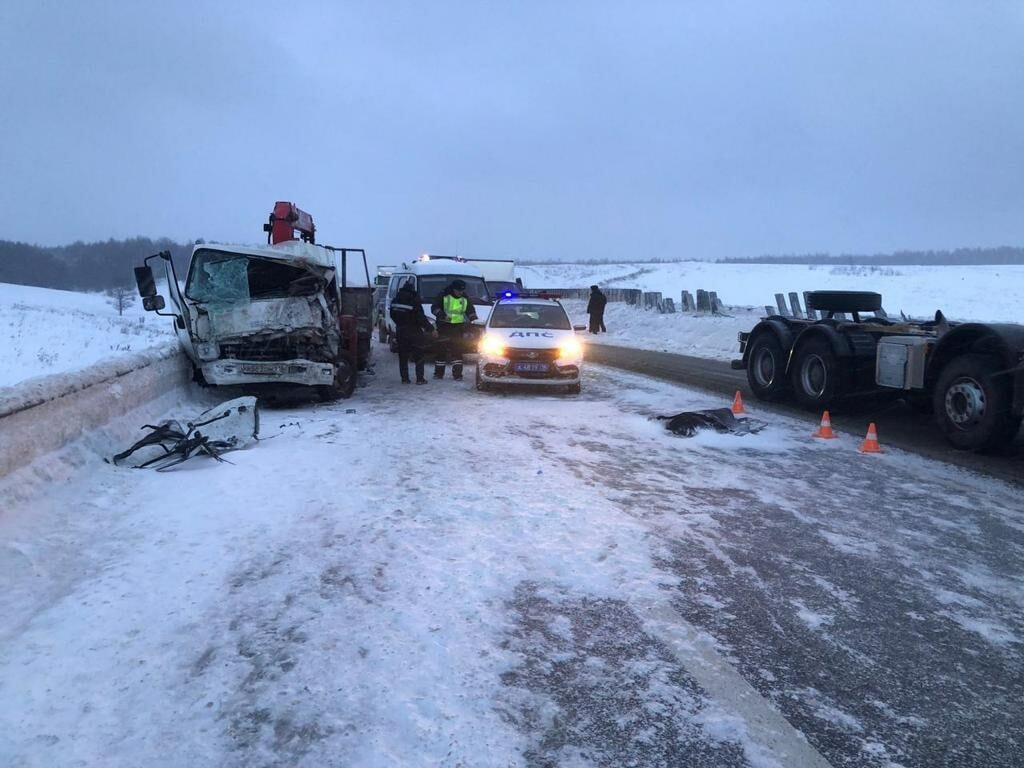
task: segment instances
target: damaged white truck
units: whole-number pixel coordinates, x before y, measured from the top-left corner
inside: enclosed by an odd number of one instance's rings
[[[193,365],[197,382],[210,386],[240,385],[248,389],[277,385],[313,387],[321,400],[351,396],[359,370],[368,366],[372,325],[372,289],[364,250],[314,245],[312,219],[289,203],[277,203],[267,230],[276,241],[265,248],[204,244],[194,246],[183,289],[168,251],[150,256],[134,271],[145,310],[174,318],[176,335]],[[170,307],[156,289],[152,260],[162,261]],[[303,241],[283,237],[282,223],[289,234],[297,227],[303,234]],[[349,274],[349,266],[361,272],[354,279]]]

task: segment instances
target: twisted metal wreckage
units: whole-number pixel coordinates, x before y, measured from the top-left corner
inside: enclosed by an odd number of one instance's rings
[[[116,465],[139,451],[146,450],[145,459],[140,463],[131,465],[136,468],[153,468],[159,471],[165,471],[199,454],[210,456],[219,461],[227,461],[221,457],[223,453],[248,446],[259,439],[259,415],[257,399],[251,395],[227,401],[205,411],[194,420],[183,423],[175,420],[165,420],[156,425],[144,425],[143,429],[152,431],[126,450],[114,456],[111,461]]]

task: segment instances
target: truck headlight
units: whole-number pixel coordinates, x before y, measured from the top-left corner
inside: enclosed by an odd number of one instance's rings
[[[218,359],[220,356],[220,352],[219,345],[215,342],[203,342],[196,345],[196,352],[200,359],[204,361],[212,361]]]
[[[506,347],[503,339],[495,334],[487,333],[482,338],[479,347],[479,352],[483,355],[490,357],[506,357]]]
[[[582,343],[576,337],[570,337],[560,343],[558,349],[558,361],[573,361],[578,360],[582,357],[583,351]]]

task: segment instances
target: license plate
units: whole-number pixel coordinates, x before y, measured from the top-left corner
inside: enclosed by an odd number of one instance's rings
[[[240,371],[244,374],[271,375],[275,375],[280,373],[280,367],[273,365],[243,364]]]
[[[549,371],[549,366],[547,363],[537,362],[520,362],[513,365],[513,370],[518,373],[545,373]]]

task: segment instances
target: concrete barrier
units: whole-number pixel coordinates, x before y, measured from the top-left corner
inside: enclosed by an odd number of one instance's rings
[[[588,300],[591,294],[590,288],[528,288],[526,292],[548,294],[564,299]],[[608,302],[624,302],[631,305],[636,305],[640,304],[642,291],[638,289],[611,288],[602,288],[602,292],[606,295]]]
[[[15,386],[0,389],[0,480],[44,455],[56,451],[81,438],[90,436],[129,413],[136,412],[148,419],[159,417],[160,412],[148,413],[145,407],[176,391],[184,392],[190,379],[191,367],[176,342],[150,350],[109,359],[79,371],[31,379]],[[142,425],[119,425],[117,438],[122,439]]]

